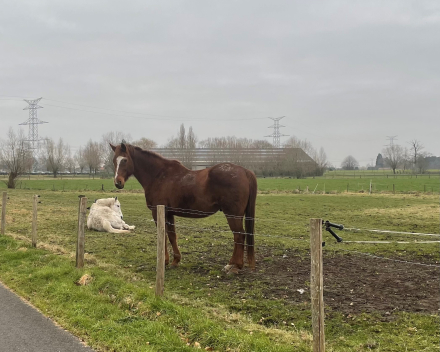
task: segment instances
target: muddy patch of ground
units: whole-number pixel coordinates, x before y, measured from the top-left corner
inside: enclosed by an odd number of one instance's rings
[[[396,311],[436,313],[440,313],[440,268],[397,262],[351,254],[334,256],[326,256],[324,251],[324,298],[326,307],[345,313],[380,312],[387,314]],[[308,256],[293,254],[274,257],[269,261],[263,252],[260,256],[258,267],[254,275],[267,284],[265,291],[267,297],[281,298],[293,302],[302,302],[311,298],[308,284],[310,280],[310,261]]]
[[[386,316],[398,311],[440,314],[440,268],[373,258],[358,254],[328,255],[324,250],[324,299],[327,312],[333,310],[346,314],[377,313]],[[310,257],[308,252],[292,252],[281,255],[274,255],[269,251],[257,253],[257,269],[252,273],[246,267],[240,275],[239,282],[249,285],[256,281],[262,290],[264,299],[282,299],[289,303],[295,304],[310,302]]]

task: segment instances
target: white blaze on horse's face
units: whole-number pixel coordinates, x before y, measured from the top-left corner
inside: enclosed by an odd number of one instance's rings
[[[115,177],[115,181],[116,183],[116,178],[117,178],[120,165],[121,161],[125,158],[121,156],[118,156],[116,159],[116,164]]]
[[[114,183],[116,187],[120,189],[124,188],[125,183],[131,175],[128,164],[128,158],[123,156],[117,156],[115,160],[115,174]]]
[[[121,142],[121,145],[116,147],[112,145],[110,145],[113,150],[115,154],[113,158],[113,162],[115,169],[115,175],[114,182],[115,186],[119,189],[123,189],[125,184],[125,183],[134,172],[134,166],[130,155],[130,151],[132,147]]]

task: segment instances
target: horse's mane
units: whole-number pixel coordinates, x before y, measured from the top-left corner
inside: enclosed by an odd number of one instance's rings
[[[137,146],[132,145],[128,144],[126,144],[127,148],[132,151],[136,151],[141,153],[142,154],[146,155],[151,156],[162,159],[166,159],[157,153],[149,150],[147,150],[143,149]]]
[[[159,159],[165,161],[176,163],[184,167],[184,166],[179,160],[173,159],[168,159],[153,151],[143,149],[137,146],[126,144],[126,147],[131,151],[135,151],[139,152],[144,155]]]

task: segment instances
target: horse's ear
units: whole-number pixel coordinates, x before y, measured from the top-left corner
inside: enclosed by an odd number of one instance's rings
[[[126,152],[126,146],[122,141],[121,146],[121,150],[122,152]]]
[[[116,146],[115,146],[110,143],[109,144],[113,151],[117,150],[116,149]]]

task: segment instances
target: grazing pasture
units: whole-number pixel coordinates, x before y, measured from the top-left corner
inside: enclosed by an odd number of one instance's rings
[[[330,173],[325,176],[321,177],[301,179],[289,178],[259,178],[258,183],[259,191],[264,193],[271,192],[304,193],[308,189],[310,193],[346,193],[348,188],[348,193],[368,193],[371,180],[373,193],[419,193],[438,194],[440,191],[440,175],[397,175],[399,176],[377,174],[379,176],[369,175],[357,175],[355,177],[348,175],[342,176],[337,174],[333,175]],[[113,183],[113,178],[90,178],[84,177],[54,178],[45,176],[44,178],[33,176],[29,178],[23,178],[18,182],[17,189],[38,190],[67,191],[103,191],[112,192],[116,190]],[[125,191],[142,191],[140,184],[135,179],[131,178],[125,185]],[[0,189],[6,189],[6,185],[0,181]]]
[[[439,203],[437,195],[409,190],[402,194],[345,192],[343,180],[315,179],[258,179],[260,194],[257,198],[255,239],[257,263],[255,273],[245,268],[243,275],[226,275],[221,271],[233,248],[232,235],[222,213],[203,219],[175,219],[182,257],[181,265],[175,269],[167,268],[165,275],[165,295],[163,300],[154,298],[156,251],[155,226],[136,181],[130,179],[127,191],[114,191],[109,180],[50,180],[30,180],[27,189],[8,191],[6,237],[0,237],[0,280],[16,290],[65,327],[75,332],[97,349],[125,351],[188,351],[199,344],[204,348],[221,351],[309,351],[311,343],[309,224],[309,218],[323,218],[361,231],[336,231],[346,242],[338,243],[324,230],[324,294],[326,317],[326,342],[328,351],[437,351],[440,336],[438,331],[440,302],[439,291],[440,256],[438,243],[415,243],[422,240],[434,240],[440,238],[407,234],[375,233],[366,230],[374,229],[439,234]],[[84,270],[74,269],[72,263],[76,242],[78,199],[80,193],[88,197],[90,206],[94,199],[118,195],[126,222],[137,226],[131,234],[115,234],[86,231],[86,264]],[[31,198],[39,188],[38,247],[45,250],[30,249],[32,206]],[[73,284],[83,273],[90,273],[95,278],[88,287],[80,287]],[[312,194],[315,183],[325,182],[327,193],[334,187],[335,194]],[[389,241],[393,243],[348,243],[360,240]],[[309,193],[294,193],[299,184],[303,191],[309,185]],[[57,187],[52,191],[54,182],[64,183],[64,192]],[[440,182],[431,176],[432,188]]]

